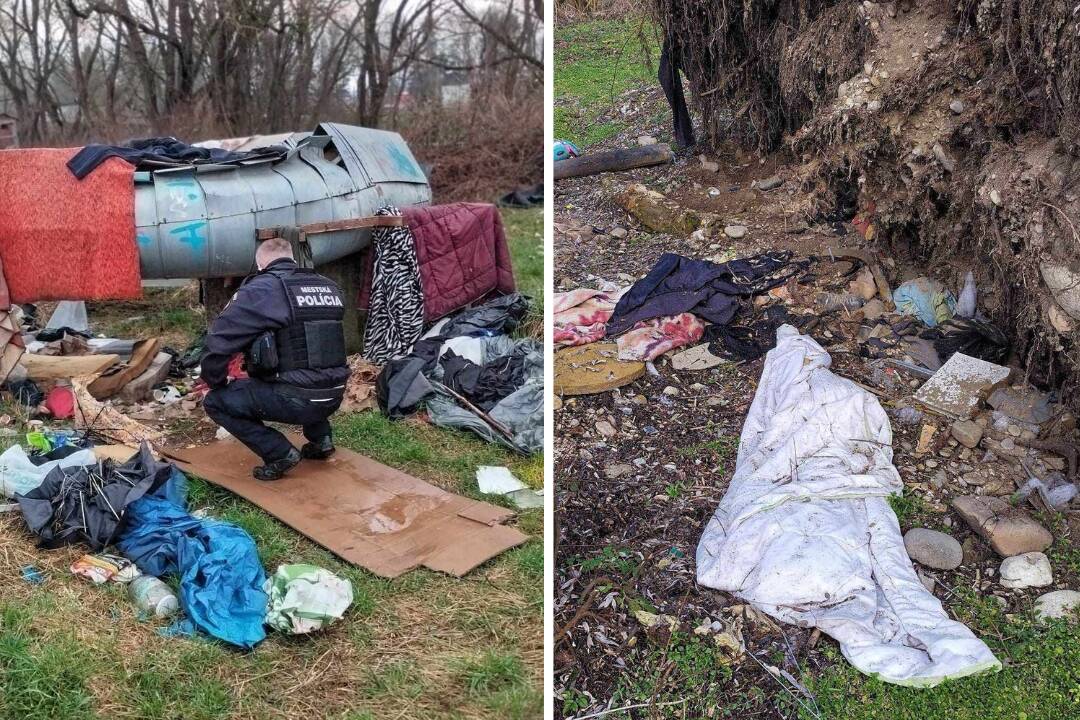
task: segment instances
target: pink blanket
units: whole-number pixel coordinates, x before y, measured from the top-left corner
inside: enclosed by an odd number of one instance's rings
[[[601,290],[582,288],[563,293],[555,293],[553,303],[554,343],[558,346],[569,346],[586,344],[598,341],[606,335],[606,325],[620,297],[628,288],[619,288],[613,285],[607,285]]]
[[[676,316],[656,318],[639,322],[630,330],[619,337],[616,342],[619,349],[619,360],[651,361],[670,350],[685,346],[700,340],[704,332],[705,324],[693,314],[683,313]]]

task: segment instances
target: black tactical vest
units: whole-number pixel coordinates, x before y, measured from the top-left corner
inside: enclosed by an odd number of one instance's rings
[[[344,301],[340,288],[332,281],[310,269],[297,269],[290,274],[277,276],[282,283],[291,309],[291,323],[275,333],[278,356],[278,372],[301,369],[315,370],[345,366],[347,362],[343,325]]]

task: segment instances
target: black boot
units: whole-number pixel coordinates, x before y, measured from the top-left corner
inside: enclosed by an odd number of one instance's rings
[[[288,454],[283,458],[279,460],[267,463],[261,466],[254,468],[253,475],[257,480],[264,481],[271,481],[279,479],[295,466],[301,461],[301,453],[294,448],[291,448]]]
[[[323,460],[327,459],[336,451],[331,436],[327,435],[315,442],[308,442],[304,444],[301,450],[302,457],[306,459]]]

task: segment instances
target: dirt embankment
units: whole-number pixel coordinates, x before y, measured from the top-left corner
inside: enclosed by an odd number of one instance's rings
[[[805,194],[801,212],[809,219],[849,219],[860,211],[872,219],[865,238],[896,258],[895,282],[905,279],[905,268],[923,264],[955,287],[967,268],[975,270],[980,290],[980,308],[1010,334],[1018,362],[1035,382],[1074,391],[1080,379],[1080,146],[1080,13],[1065,0],[969,0],[885,3],[794,0],[687,4],[656,0],[652,6],[661,25],[682,49],[683,65],[708,141],[717,146],[733,140],[760,150],[789,150],[797,163],[796,178]]]

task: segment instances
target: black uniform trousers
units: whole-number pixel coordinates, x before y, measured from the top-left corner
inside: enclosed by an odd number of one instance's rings
[[[344,388],[311,390],[281,383],[274,383],[250,378],[234,380],[224,387],[211,390],[204,399],[204,409],[209,417],[228,431],[267,463],[283,459],[293,447],[289,440],[280,432],[263,424],[267,421],[302,425],[304,437],[312,442],[331,435],[331,428],[328,418],[341,406]]]

